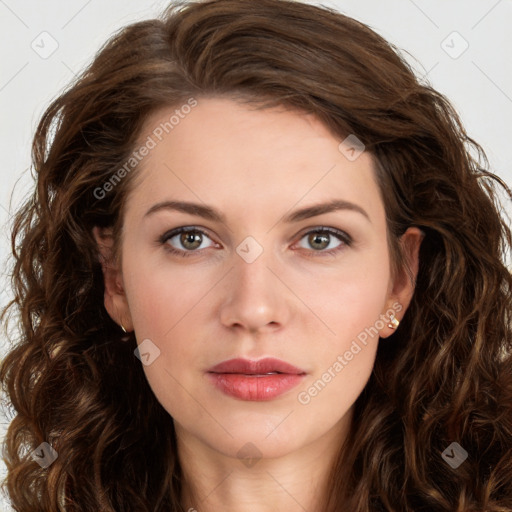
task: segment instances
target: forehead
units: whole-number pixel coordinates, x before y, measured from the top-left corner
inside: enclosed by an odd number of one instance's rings
[[[214,204],[227,213],[285,211],[300,201],[301,205],[337,198],[359,203],[372,216],[380,216],[383,207],[374,174],[374,163],[371,154],[364,152],[352,162],[339,148],[342,137],[337,137],[314,115],[277,108],[258,110],[253,107],[223,98],[199,98],[195,107],[176,114],[179,107],[162,108],[147,119],[139,138],[140,143],[152,139],[152,148],[142,160],[138,169],[137,183],[127,207],[132,210],[146,209],[158,201],[178,199]]]

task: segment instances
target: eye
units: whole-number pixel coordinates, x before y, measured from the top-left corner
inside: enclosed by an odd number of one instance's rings
[[[160,244],[164,245],[166,250],[171,253],[185,257],[192,256],[198,253],[202,250],[215,245],[214,243],[201,248],[206,238],[211,241],[210,237],[202,230],[193,226],[177,228],[164,234],[158,240]],[[333,228],[320,227],[309,231],[302,236],[300,240],[305,239],[309,247],[299,246],[306,249],[313,248],[313,250],[306,251],[313,257],[332,255],[352,245],[352,239],[347,233]],[[333,241],[332,237],[337,238],[338,244],[333,247],[331,246]],[[332,247],[328,250],[324,250],[330,247]]]
[[[303,248],[313,247],[313,251],[307,251],[314,257],[319,256],[332,255],[340,251],[345,247],[351,246],[352,240],[348,234],[342,231],[332,228],[323,227],[311,230],[302,236],[301,240],[306,239],[306,243],[309,247],[300,246]],[[331,237],[335,237],[339,243],[336,245],[332,246],[332,242],[336,242]],[[324,250],[330,248],[329,250]]]
[[[178,228],[166,233],[159,238],[159,242],[171,253],[186,257],[190,256],[198,252],[202,245],[205,237],[211,240],[205,232],[193,226]],[[174,246],[173,246],[168,243],[173,241],[174,239]],[[175,247],[178,244],[178,248]],[[203,249],[207,247],[202,247]]]

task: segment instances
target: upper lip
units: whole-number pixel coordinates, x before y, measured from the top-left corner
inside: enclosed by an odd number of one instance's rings
[[[256,361],[247,359],[239,358],[230,359],[222,362],[214,366],[207,371],[211,373],[232,373],[252,375],[259,375],[269,373],[298,374],[305,374],[306,372],[290,364],[278,359],[268,357]]]

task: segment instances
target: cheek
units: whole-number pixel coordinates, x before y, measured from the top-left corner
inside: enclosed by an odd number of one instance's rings
[[[370,258],[360,258],[354,257],[338,272],[330,276],[325,276],[315,280],[315,288],[309,287],[309,293],[304,285],[301,292],[305,296],[306,302],[322,319],[329,330],[325,329],[328,350],[338,349],[343,350],[348,342],[377,323],[381,314],[385,312],[385,307],[389,284],[389,274],[386,253],[375,252]]]
[[[169,272],[169,270],[156,268],[149,269],[139,266],[134,273],[126,273],[131,277],[125,280],[125,286],[129,301],[130,311],[139,347],[148,339],[158,347],[157,357],[149,364],[142,366],[148,382],[158,400],[172,416],[184,409],[182,404],[188,403],[190,391],[196,395],[195,387],[197,383],[190,380],[190,369],[197,360],[198,346],[191,342],[197,338],[195,328],[199,328],[198,321],[194,319],[200,309],[202,297],[207,293],[206,285],[201,286],[197,278],[193,279],[184,271]]]
[[[385,325],[380,315],[384,314],[389,282],[389,275],[386,257],[373,257],[365,261],[361,261],[340,273],[335,280],[326,280],[322,282],[323,294],[310,294],[308,303],[328,328],[322,329],[322,343],[316,343],[314,353],[310,354],[314,362],[314,372],[301,389],[303,394],[298,396],[299,403],[306,405],[315,402],[317,407],[328,408],[335,404],[331,414],[348,409],[363,389],[372,371],[379,339],[378,333]]]
[[[368,280],[357,279],[354,275],[354,281],[348,279],[329,292],[330,301],[326,302],[321,316],[332,332],[325,330],[320,343],[314,343],[314,350],[309,353],[314,370],[298,391],[296,397],[297,402],[303,410],[317,419],[315,428],[328,429],[347,413],[365,387],[372,372],[379,340],[378,332],[383,326],[380,316],[385,303],[387,284],[387,280],[381,278],[376,274],[368,274]]]
[[[197,352],[205,349],[203,345],[199,346],[195,341],[202,343],[201,329],[205,327],[206,317],[211,311],[214,293],[213,286],[218,279],[217,275],[196,269],[166,265],[153,265],[147,266],[137,265],[134,257],[130,269],[127,259],[125,286],[131,316],[138,344],[149,338],[161,350],[157,364],[145,367],[146,373],[153,376],[158,367],[162,373],[166,369],[177,375],[189,368],[191,360],[197,363]]]
[[[169,268],[157,267],[149,268],[135,265],[135,270],[128,274],[130,278],[124,281],[129,303],[130,312],[137,337],[153,337],[160,340],[170,336],[172,332],[182,327],[208,290],[205,280],[200,278],[202,274],[198,272],[193,273],[189,270],[181,269],[173,270]]]

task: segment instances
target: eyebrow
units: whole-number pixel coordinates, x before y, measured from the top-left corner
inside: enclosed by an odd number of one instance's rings
[[[335,199],[330,201],[314,205],[297,210],[285,216],[282,220],[287,223],[297,222],[306,219],[340,210],[347,210],[357,212],[361,214],[371,223],[371,219],[365,210],[358,205],[345,200]],[[145,218],[158,211],[167,210],[177,211],[197,216],[213,221],[222,223],[226,223],[226,217],[216,209],[210,206],[201,204],[183,201],[163,201],[154,205],[148,210],[144,216]]]

